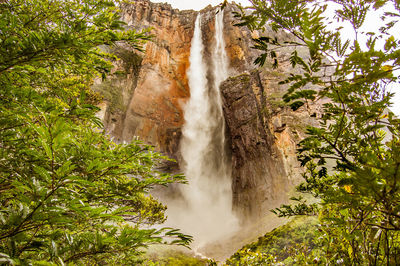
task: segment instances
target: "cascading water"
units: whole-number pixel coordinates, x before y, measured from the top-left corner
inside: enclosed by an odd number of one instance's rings
[[[214,85],[219,94],[219,86],[223,81],[229,77],[228,70],[228,58],[225,49],[225,42],[223,36],[223,11],[221,11],[216,14],[215,21],[215,40],[216,44],[215,45],[213,57],[214,61],[214,67],[213,71],[214,75]],[[218,97],[219,102],[218,103],[219,107],[222,108],[222,104],[221,101],[221,97]]]
[[[204,49],[202,38],[201,22],[202,18],[201,14],[197,16],[190,52],[190,66],[187,73],[191,96],[184,109],[184,115],[185,121],[181,143],[181,152],[183,160],[183,170],[190,184],[180,187],[184,199],[173,203],[167,203],[168,208],[167,213],[170,223],[194,237],[194,246],[199,247],[230,235],[238,229],[238,221],[232,211],[231,169],[226,150],[223,113],[219,87],[220,83],[228,77],[228,64],[223,37],[223,12],[219,12],[215,18],[215,45],[211,59],[213,67],[211,79],[207,79],[208,69],[203,57]]]

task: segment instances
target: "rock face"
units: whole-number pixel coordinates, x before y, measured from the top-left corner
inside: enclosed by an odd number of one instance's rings
[[[230,144],[232,152],[232,173],[234,192],[233,197],[234,205],[243,217],[252,219],[265,215],[265,211],[278,206],[288,200],[288,195],[296,184],[300,183],[302,170],[296,158],[296,143],[303,138],[305,127],[315,122],[310,117],[309,111],[302,109],[294,112],[279,99],[286,89],[277,85],[282,77],[278,69],[274,71],[268,70],[255,70],[227,79],[220,87],[223,98],[223,106],[226,123],[230,138]],[[314,112],[319,112],[312,106]],[[279,68],[286,68],[286,65]]]
[[[124,106],[115,111],[115,103],[109,102],[105,109],[104,123],[110,134],[114,136],[118,141],[130,141],[135,136],[171,156],[175,157],[177,153],[183,119],[182,105],[189,96],[189,92],[186,71],[189,65],[190,42],[193,34],[194,21],[197,15],[196,11],[179,11],[166,4],[157,4],[144,0],[138,0],[128,4],[124,4],[122,8],[122,19],[128,24],[128,28],[132,28],[139,31],[152,28],[150,32],[154,37],[152,41],[146,43],[144,47],[145,53],[129,52],[140,58],[140,68],[133,74],[123,77],[130,84],[135,83],[134,88],[124,98]],[[121,57],[123,62],[132,59]],[[117,52],[124,48],[118,47]],[[115,85],[113,89],[119,90]],[[117,70],[120,65],[117,63]]]
[[[230,78],[221,85],[221,89],[224,101],[223,107],[227,126],[230,133],[230,139],[232,151],[233,183],[234,190],[233,201],[234,206],[247,217],[255,215],[260,217],[265,209],[280,203],[284,200],[285,194],[288,190],[288,185],[287,174],[282,166],[283,162],[276,144],[274,134],[265,123],[260,103],[257,99],[253,89],[256,77],[256,75],[244,74],[236,77]],[[254,207],[253,202],[260,203]]]
[[[224,35],[227,53],[230,60],[230,78],[220,86],[224,104],[223,108],[227,127],[227,138],[230,142],[233,165],[233,180],[232,184],[234,207],[241,217],[252,219],[262,216],[272,208],[276,207],[287,199],[287,194],[300,179],[301,170],[295,156],[296,142],[301,139],[304,126],[309,123],[307,111],[302,109],[292,113],[280,100],[286,88],[276,85],[285,75],[292,71],[288,65],[283,65],[274,70],[267,66],[257,71],[253,63],[258,54],[252,47],[251,39],[260,35],[257,31],[251,32],[245,28],[233,26],[234,20],[232,12],[236,8],[229,4],[224,11]],[[195,20],[197,15],[197,11],[180,11],[167,4],[158,4],[145,0],[135,0],[122,7],[122,19],[127,23],[129,28],[140,30],[152,27],[150,33],[154,35],[153,41],[146,42],[144,54],[127,49],[122,45],[113,50],[122,60],[115,62],[115,68],[108,82],[98,83],[94,86],[105,95],[106,101],[102,107],[103,111],[101,115],[108,132],[119,141],[130,141],[135,135],[145,142],[153,145],[160,151],[180,161],[179,144],[183,122],[183,106],[190,95],[186,73],[189,66],[189,55]],[[216,9],[210,6],[201,11],[203,18],[202,22],[203,42],[206,48],[204,54],[205,60],[210,62],[214,38]],[[170,170],[179,171],[179,165],[175,165]],[[285,57],[289,52],[278,56]]]

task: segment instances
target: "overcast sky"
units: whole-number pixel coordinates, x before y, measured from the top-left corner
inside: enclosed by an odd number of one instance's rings
[[[220,4],[224,0],[150,0],[153,2],[165,2],[170,3],[173,7],[181,10],[190,9],[196,10],[200,10],[210,4],[214,6]],[[400,94],[399,89],[396,85],[392,87],[392,91],[397,92],[396,97],[393,98],[394,105],[391,109],[396,115],[400,116]],[[374,15],[370,15],[366,20],[367,22],[365,26],[369,31],[376,31],[379,27],[379,23],[374,19]],[[244,7],[250,5],[250,2],[247,0],[235,0],[236,3],[241,3]],[[352,31],[347,29],[346,24],[344,28],[342,34],[347,31],[349,33],[345,33],[344,36],[352,34],[349,32]],[[376,18],[379,19],[379,16],[375,15]]]

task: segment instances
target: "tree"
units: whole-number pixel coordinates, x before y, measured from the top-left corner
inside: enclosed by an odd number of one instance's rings
[[[62,264],[110,264],[133,263],[146,246],[153,243],[167,243],[187,245],[191,238],[171,228],[154,229],[151,225],[163,222],[165,206],[149,195],[148,191],[155,186],[184,181],[182,176],[173,176],[153,170],[158,163],[165,158],[150,147],[137,141],[127,144],[116,144],[104,132],[96,113],[99,109],[95,106],[102,98],[90,89],[94,78],[105,78],[112,66],[110,60],[115,56],[102,52],[98,47],[102,45],[115,45],[122,41],[139,51],[142,43],[150,38],[147,33],[124,30],[124,23],[118,20],[118,9],[115,1],[101,0],[75,0],[71,1],[51,0],[7,0],[0,2],[0,240],[0,263],[45,265]]]
[[[281,49],[295,48],[289,59],[293,67],[298,66],[301,70],[301,74],[292,74],[280,83],[290,86],[283,98],[294,111],[301,107],[306,108],[306,103],[322,99],[329,100],[323,106],[323,112],[318,120],[320,127],[308,127],[307,132],[308,136],[299,143],[298,158],[306,170],[304,176],[305,182],[298,187],[299,191],[312,194],[320,203],[311,205],[300,198],[296,199],[297,205],[278,208],[275,212],[282,216],[312,214],[319,213],[320,221],[320,240],[323,245],[323,250],[310,254],[313,260],[316,254],[321,264],[379,264],[396,265],[400,262],[400,121],[389,109],[393,95],[388,88],[398,86],[400,63],[400,40],[395,36],[390,35],[390,29],[397,27],[400,16],[400,1],[371,0],[307,1],[250,0],[253,5],[246,10],[243,9],[235,15],[240,19],[239,26],[246,26],[251,30],[264,30],[268,27],[274,31],[283,30],[295,36],[295,41],[282,40],[268,35],[255,39],[255,48],[261,50],[261,55],[255,62],[262,66],[271,58],[273,67],[279,64],[277,55]],[[362,28],[368,13],[384,10],[381,18],[383,25],[378,32],[363,32]],[[351,24],[355,35],[354,40],[346,40],[346,36],[341,35],[339,26],[335,29],[328,27],[336,21]],[[330,19],[326,15],[327,7],[335,7],[335,17]],[[296,49],[305,49],[309,52],[306,58],[300,56]]]

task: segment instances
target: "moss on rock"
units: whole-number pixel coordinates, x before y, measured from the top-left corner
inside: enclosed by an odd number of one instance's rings
[[[138,79],[143,58],[132,49],[128,49],[122,46],[118,46],[114,47],[103,47],[102,49],[116,56],[121,63],[119,68],[117,61],[115,62],[116,70],[112,74],[108,75],[106,80],[99,84],[94,86],[93,89],[103,96],[106,101],[109,102],[109,110],[111,113],[120,112],[122,113],[126,111],[127,103],[125,99],[127,95],[132,95],[133,91],[137,84]],[[127,81],[132,78],[132,83]]]

